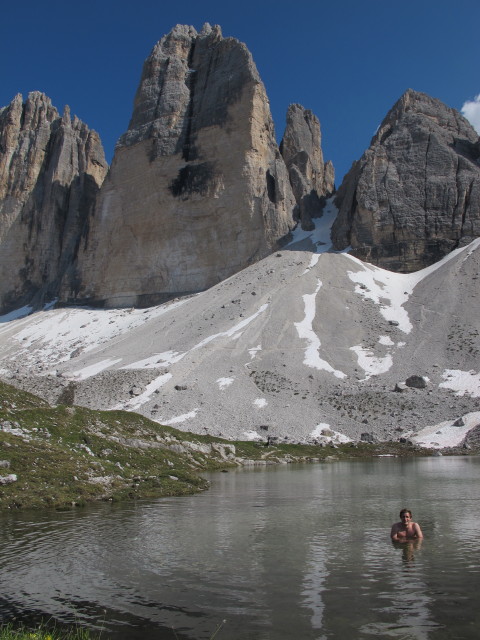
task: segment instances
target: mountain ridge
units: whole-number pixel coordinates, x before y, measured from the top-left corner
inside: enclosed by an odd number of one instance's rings
[[[67,106],[61,118],[46,96],[34,91],[23,105],[19,95],[0,114],[0,275],[0,313],[34,301],[38,306],[56,296],[63,304],[93,304],[101,306],[147,306],[208,288],[283,246],[296,223],[306,230],[315,228],[312,220],[321,216],[327,198],[335,191],[333,166],[322,158],[320,124],[314,113],[298,104],[289,105],[282,142],[277,145],[268,98],[248,47],[234,38],[223,38],[220,26],[205,24],[200,32],[187,25],[178,25],[156,43],[144,64],[128,130],[119,139],[108,175],[99,136],[70,114]],[[339,213],[332,230],[334,247],[393,271],[410,272],[424,267],[480,235],[480,141],[474,130],[460,114],[428,95],[408,89],[388,113],[361,159],[356,161],[335,194]]]

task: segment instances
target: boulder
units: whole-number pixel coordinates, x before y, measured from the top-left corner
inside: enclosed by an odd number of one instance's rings
[[[467,244],[480,235],[480,144],[478,135],[468,121],[458,112],[426,94],[408,90],[388,113],[361,159],[355,162],[339,188],[335,201],[340,213],[332,228],[332,238],[335,248],[344,249],[351,246],[353,255],[393,271],[412,272],[434,263],[456,248]]]
[[[412,375],[405,381],[405,385],[410,388],[422,389],[426,388],[428,383],[428,379],[423,376],[417,375]]]

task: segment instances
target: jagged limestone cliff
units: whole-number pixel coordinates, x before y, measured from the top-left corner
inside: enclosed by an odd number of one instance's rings
[[[457,247],[465,245],[480,235],[480,145],[478,135],[461,114],[428,95],[408,90],[389,112],[362,158],[353,165],[339,189],[336,199],[339,215],[332,229],[332,235],[336,248],[341,249],[351,246],[353,255],[378,265],[396,271],[411,272],[432,264]]]
[[[43,299],[57,295],[60,280],[67,272],[77,251],[83,227],[93,207],[98,190],[108,169],[98,135],[77,118],[71,119],[68,106],[61,117],[44,93],[31,92],[24,104],[21,94],[17,95],[9,105],[0,110],[0,311],[6,311],[30,302],[37,296]]]
[[[309,110],[298,104],[293,104],[288,107],[286,129],[280,147],[280,151],[287,167],[291,186],[297,204],[294,211],[295,219],[300,220],[302,228],[306,230],[313,229],[312,219],[321,215],[326,198],[334,192],[334,170],[331,162],[324,163],[321,142],[320,124],[318,118]]]
[[[90,222],[87,241],[78,259],[77,287],[64,291],[64,299],[119,305],[148,304],[178,294],[202,290],[226,278],[272,251],[279,241],[294,225],[292,214],[295,203],[284,162],[277,147],[268,99],[251,56],[245,45],[232,38],[223,38],[219,27],[205,26],[199,34],[193,27],[179,25],[157,43],[145,63],[129,129],[118,141],[110,173],[102,188],[95,213]]]

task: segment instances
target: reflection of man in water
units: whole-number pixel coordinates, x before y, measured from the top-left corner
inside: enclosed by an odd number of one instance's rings
[[[405,563],[408,564],[414,561],[414,551],[421,549],[422,539],[418,538],[419,539],[409,540],[404,543],[400,545],[393,543],[394,545],[402,548],[402,558]]]
[[[408,509],[402,509],[400,513],[400,522],[393,524],[391,531],[391,539],[395,542],[405,542],[411,540],[423,539],[423,534],[418,523],[412,521],[412,512]]]

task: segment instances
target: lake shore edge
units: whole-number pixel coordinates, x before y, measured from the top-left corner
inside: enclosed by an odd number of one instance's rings
[[[296,463],[326,463],[357,458],[457,455],[479,455],[480,440],[441,449],[424,448],[405,438],[394,441],[356,441],[342,442],[326,436],[309,443],[282,441],[265,435],[265,440],[232,441],[206,434],[194,434],[157,423],[139,414],[119,410],[101,411],[66,405],[51,406],[37,396],[0,382],[0,512],[10,512],[20,509],[73,509],[98,501],[120,501],[188,495],[208,489],[210,483],[202,474],[208,472]]]

